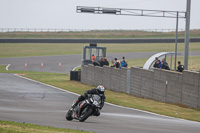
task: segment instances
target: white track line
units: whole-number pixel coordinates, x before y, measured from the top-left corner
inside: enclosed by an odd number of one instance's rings
[[[7,72],[10,65],[9,63],[6,68]]]
[[[167,118],[174,119],[178,120],[191,122],[198,123],[199,123],[199,122],[187,120],[183,119],[177,118],[172,117],[158,114],[150,112],[137,109],[126,107],[121,106],[105,102],[108,106],[109,105],[120,108],[132,110],[146,113],[151,114],[157,116],[161,116]],[[51,85],[47,84],[34,80],[30,79],[26,77],[20,76],[22,75],[14,74],[16,76],[30,81],[41,84],[42,85],[50,87],[58,90],[63,91],[68,93],[73,94],[77,96],[81,96],[79,94],[75,93],[65,90],[62,89]]]

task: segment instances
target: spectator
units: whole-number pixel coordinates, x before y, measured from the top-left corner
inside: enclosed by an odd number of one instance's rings
[[[161,69],[163,69],[170,70],[169,66],[163,61],[161,63],[161,66],[162,64]]]
[[[159,58],[157,57],[155,57],[155,64],[152,66],[155,68],[161,68],[161,61],[157,59]]]
[[[123,59],[121,63],[121,67],[126,67],[126,69],[128,65],[126,59],[125,61],[125,57],[122,57],[122,59]]]
[[[177,70],[179,72],[183,72],[184,68],[183,64],[182,66],[181,63],[182,62],[178,61],[178,65]]]
[[[100,66],[103,67],[104,65],[109,66],[109,62],[107,61],[106,57],[103,57],[100,63]]]
[[[165,59],[164,57],[162,60],[164,63],[164,64],[168,66],[168,64]]]
[[[91,60],[95,60],[96,62],[96,56],[95,58],[94,54],[92,54],[91,59]]]
[[[97,61],[93,59],[92,61],[94,66],[100,66],[99,62],[97,62]]]
[[[162,66],[160,64],[160,61],[158,59],[153,66],[155,68],[161,68],[158,66]]]
[[[115,61],[113,62],[113,66],[110,67],[113,67],[120,68],[120,62],[121,61],[117,60],[117,58],[114,58]]]

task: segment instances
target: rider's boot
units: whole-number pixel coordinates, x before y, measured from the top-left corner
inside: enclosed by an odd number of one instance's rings
[[[74,109],[78,104],[80,102],[78,100],[73,104],[72,105],[71,107]]]

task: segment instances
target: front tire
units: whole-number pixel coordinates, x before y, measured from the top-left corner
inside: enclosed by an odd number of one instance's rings
[[[80,118],[79,116],[79,121],[82,122],[83,122],[92,114],[93,110],[92,108],[89,108],[89,106],[86,106],[84,110],[82,112],[86,109],[86,113],[83,115],[81,114]]]
[[[70,109],[66,114],[66,120],[71,121],[73,119],[72,116],[72,111]]]

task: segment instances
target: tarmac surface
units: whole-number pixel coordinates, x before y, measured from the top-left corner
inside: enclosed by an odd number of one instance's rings
[[[65,115],[67,111],[70,107],[74,99],[76,99],[79,95],[72,93],[68,92],[61,89],[30,80],[17,75],[5,73],[0,73],[0,120],[5,120],[10,121],[30,123],[39,125],[50,126],[54,127],[75,129],[95,132],[100,133],[119,133],[123,132],[128,133],[193,133],[199,133],[200,129],[200,123],[196,122],[173,118],[159,115],[147,112],[134,109],[126,108],[106,103],[99,117],[89,117],[86,121],[82,123],[75,120],[69,121],[65,120]],[[31,57],[5,58],[0,58],[0,64],[11,65],[7,68],[11,70],[42,71],[43,72],[69,73],[75,66],[81,65],[81,61],[82,55],[65,55],[61,56],[53,56]],[[143,58],[147,58],[156,53],[153,52],[141,52],[137,53],[117,53],[107,54],[108,61],[116,57],[120,59],[123,55],[128,59]],[[192,56],[200,56],[200,51],[194,51],[189,54]],[[25,63],[27,63],[27,68],[25,68]],[[43,63],[43,68],[41,68],[41,63]],[[59,67],[59,63],[61,63],[61,67]]]
[[[70,107],[73,100],[77,98],[77,95],[57,88],[27,79],[17,75],[4,73],[5,74],[0,73],[0,120],[5,120],[10,121],[30,123],[40,125],[50,126],[54,127],[76,129],[80,130],[91,131],[99,133],[140,133],[199,133],[200,129],[200,123],[191,121],[173,118],[159,115],[143,111],[116,106],[109,104],[105,104],[104,108],[103,108],[99,117],[90,117],[84,122],[79,122],[75,120],[69,121],[65,120],[65,115],[67,111]]]
[[[80,54],[75,54],[73,55],[67,55],[47,56],[41,56],[29,57],[25,57],[5,58],[0,58],[0,64],[4,64],[6,65],[10,64],[9,68],[7,69],[11,70],[15,70],[32,71],[48,72],[61,73],[69,73],[73,68],[78,66],[81,65],[82,55]],[[158,52],[131,52],[129,53],[111,53],[107,54],[107,58],[109,62],[110,61],[114,59],[115,57],[121,60],[124,55],[126,58],[127,59],[131,59],[148,58]],[[193,51],[188,54],[191,56],[200,56],[200,51]],[[182,51],[180,56],[183,56],[183,52]],[[61,65],[61,67],[59,67],[59,62]],[[25,64],[27,64],[27,66],[25,69]],[[43,62],[43,67],[41,67],[41,66]]]

